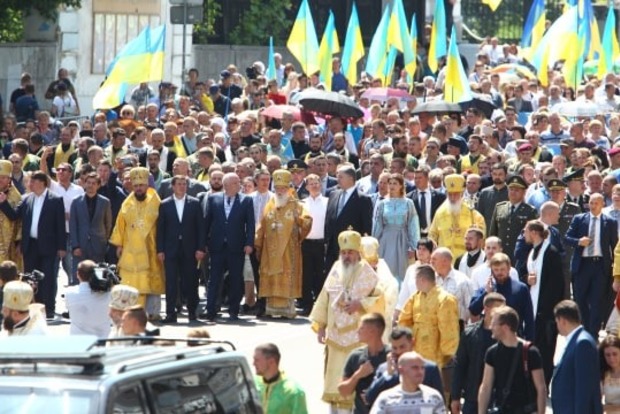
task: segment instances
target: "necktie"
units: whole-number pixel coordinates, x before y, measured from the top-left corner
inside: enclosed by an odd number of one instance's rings
[[[511,216],[514,215],[515,211],[515,205],[511,205]]]
[[[346,198],[346,193],[347,192],[343,191],[342,192],[340,195],[338,205],[338,216],[340,215],[344,207]]]
[[[232,197],[227,197],[227,202],[229,207],[232,203]]]
[[[420,224],[420,228],[422,229],[426,229],[428,225],[427,223],[426,206],[426,201],[425,192],[421,192],[420,195],[420,209],[422,214],[421,214],[419,218]]]
[[[595,247],[596,233],[597,221],[597,217],[593,216],[591,218],[591,223],[588,237],[590,238],[591,242],[587,247],[588,251],[587,255],[590,256],[595,256]]]

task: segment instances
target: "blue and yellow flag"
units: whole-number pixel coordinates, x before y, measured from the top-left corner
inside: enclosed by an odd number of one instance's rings
[[[414,63],[411,74],[408,71],[407,75],[407,79],[408,83],[412,83],[414,79],[415,74],[417,67],[417,32],[416,15],[414,12],[412,19],[410,30],[411,43],[413,52],[415,58]]]
[[[402,0],[394,0],[388,28],[388,44],[394,47],[399,51],[403,53],[404,61],[404,68],[408,74],[414,74],[416,63],[416,56],[414,52],[410,41],[411,37],[406,18]]]
[[[299,10],[286,46],[292,54],[300,62],[303,72],[309,76],[319,70],[319,61],[318,57],[319,47],[318,41],[312,16],[307,0],[303,0]]]
[[[597,76],[599,79],[603,79],[606,74],[613,72],[613,64],[614,60],[620,53],[620,49],[616,32],[616,21],[613,7],[609,7],[604,30],[601,50],[598,67]]]
[[[148,26],[133,40],[125,45],[106,69],[106,79],[93,98],[93,109],[109,109],[120,105],[123,101],[128,85],[146,82],[161,81],[163,77],[163,69],[165,42],[165,25],[152,29]]]
[[[387,44],[387,34],[390,16],[390,7],[386,6],[381,19],[373,36],[370,46],[368,59],[367,59],[365,71],[373,77],[384,77],[384,66],[386,63],[386,56],[388,51]]]
[[[498,8],[502,1],[503,0],[482,0],[482,3],[488,5],[491,9],[494,13],[495,12],[497,8]]]
[[[346,36],[341,59],[342,65],[342,72],[347,79],[350,85],[354,85],[357,81],[358,76],[357,65],[358,61],[364,56],[365,52],[362,38],[357,9],[355,3],[353,3],[352,10],[347,29]]]
[[[267,80],[272,80],[277,78],[277,74],[275,61],[275,57],[273,45],[273,38],[274,37],[270,36],[269,41],[268,62],[267,61],[268,65],[266,73],[266,76]]]
[[[452,27],[449,51],[447,57],[445,77],[444,88],[444,100],[448,102],[455,103],[467,102],[473,99],[468,79],[463,67],[457,44],[455,26]]]
[[[428,64],[433,73],[436,73],[438,69],[438,60],[442,57],[446,55],[447,50],[446,27],[446,14],[443,0],[436,0],[436,3],[431,33],[430,43],[428,55]]]
[[[534,0],[529,11],[523,31],[523,33],[520,44],[521,48],[530,48],[535,49],[538,44],[544,35],[546,14],[545,9],[545,0]]]
[[[340,47],[335,25],[335,19],[332,11],[330,10],[328,19],[320,45],[319,50],[320,74],[320,79],[325,85],[326,91],[331,91],[333,70],[332,69],[332,55],[340,52]]]

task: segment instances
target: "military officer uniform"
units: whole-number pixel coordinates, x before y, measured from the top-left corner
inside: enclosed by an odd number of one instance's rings
[[[509,201],[499,203],[494,210],[489,232],[489,236],[496,236],[500,238],[502,243],[503,252],[509,256],[512,262],[514,262],[514,253],[517,239],[528,221],[536,219],[538,215],[535,208],[522,200],[516,207]],[[507,181],[508,188],[516,187],[525,190],[527,189],[527,185],[524,179],[520,176],[512,176]]]
[[[576,197],[570,195],[567,190],[566,200],[579,206],[581,214],[589,211],[589,194],[583,193]],[[585,169],[581,168],[569,174],[568,174],[563,177],[563,181],[567,184],[573,181],[583,181],[584,177]]]

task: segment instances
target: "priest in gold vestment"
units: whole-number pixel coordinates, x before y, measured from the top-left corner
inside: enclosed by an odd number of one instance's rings
[[[133,187],[133,191],[122,204],[114,229],[111,236],[110,243],[117,246],[117,254],[119,258],[118,266],[122,283],[136,288],[140,294],[138,303],[145,308],[150,319],[160,319],[161,296],[165,291],[165,283],[163,270],[160,262],[157,257],[156,244],[156,232],[160,201],[159,197],[154,189],[148,187],[149,170],[142,167],[135,167],[130,172],[130,177]]]
[[[326,359],[325,359],[323,400],[331,405],[332,412],[352,410],[354,395],[343,397],[338,391],[338,385],[342,380],[345,362],[351,351],[363,345],[359,340],[357,332],[361,317],[365,314],[373,312],[384,314],[385,306],[383,293],[380,289],[379,277],[370,265],[361,258],[361,235],[355,231],[349,230],[341,233],[338,238],[340,253],[340,258],[332,267],[310,315],[313,330],[317,333],[319,343],[325,344]]]
[[[23,269],[23,264],[22,259],[16,248],[16,242],[20,241],[21,237],[21,220],[13,221],[8,218],[0,209],[0,262],[10,260],[16,263],[19,269]],[[9,206],[14,210],[22,199],[21,195],[17,189],[11,185],[11,179],[12,165],[11,161],[5,160],[0,160],[0,193],[4,193]]]
[[[302,279],[302,263],[301,244],[311,229],[312,219],[302,203],[298,201],[291,186],[291,173],[286,170],[276,170],[273,174],[275,193],[267,203],[264,210],[263,217],[256,231],[255,246],[257,257],[260,262],[260,280],[258,296],[266,299],[265,315],[292,318],[296,317],[295,299],[301,297]]]

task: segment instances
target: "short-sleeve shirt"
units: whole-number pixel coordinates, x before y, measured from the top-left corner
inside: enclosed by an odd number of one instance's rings
[[[385,346],[377,355],[370,356],[368,353],[368,346],[363,346],[352,351],[349,355],[345,364],[343,376],[344,378],[348,378],[352,377],[359,367],[367,361],[370,361],[375,371],[382,363],[386,362],[387,354],[389,351],[389,347]],[[374,371],[373,373],[359,380],[355,390],[355,405],[354,414],[365,414],[369,413],[369,407],[363,402],[361,395],[371,386],[374,376]]]
[[[506,408],[511,408],[515,409],[536,402],[536,393],[531,375],[526,379],[523,362],[523,351],[522,344],[515,348],[504,346],[500,341],[488,349],[485,356],[485,363],[494,368],[494,398],[497,403],[501,402],[501,397],[502,391],[507,383],[513,361],[516,352],[519,353],[518,360],[510,391],[504,406]],[[542,369],[542,359],[539,350],[533,345],[528,348],[528,369],[530,373],[534,370]]]

